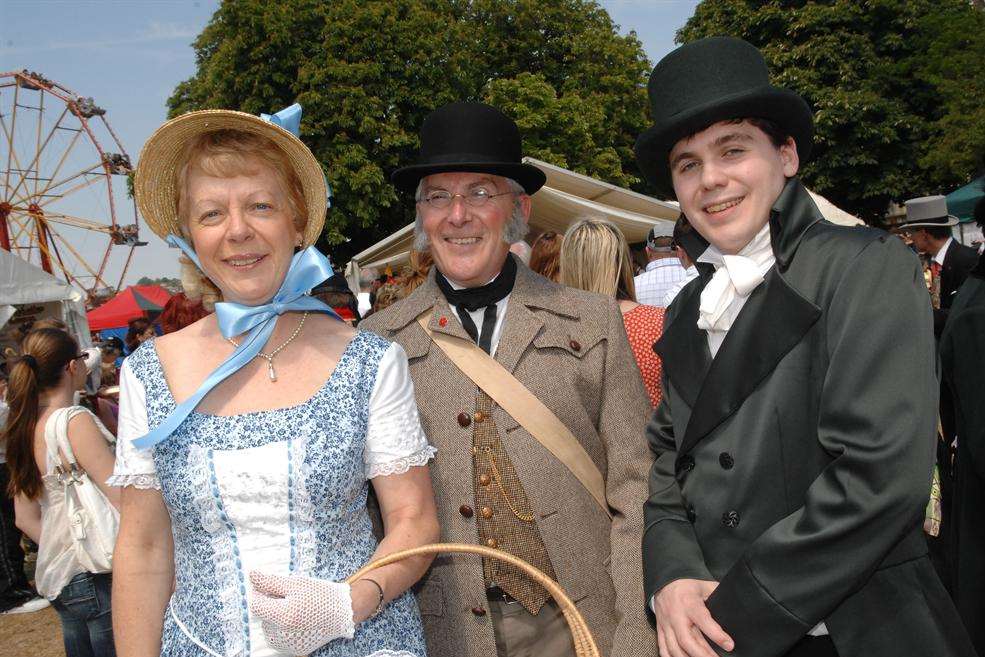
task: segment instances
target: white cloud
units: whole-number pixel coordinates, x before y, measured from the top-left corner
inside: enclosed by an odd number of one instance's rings
[[[43,43],[19,46],[13,45],[0,47],[0,55],[8,55],[59,50],[97,50],[109,48],[114,48],[124,45],[144,44],[154,42],[178,40],[183,42],[182,45],[186,45],[199,34],[200,27],[191,25],[183,25],[175,23],[164,23],[155,21],[130,36],[118,37],[110,39],[104,38],[79,41],[64,41]]]

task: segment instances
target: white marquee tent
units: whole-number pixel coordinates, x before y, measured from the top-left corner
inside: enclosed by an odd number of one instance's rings
[[[54,317],[65,322],[84,348],[91,345],[91,341],[83,295],[76,287],[58,279],[6,250],[0,248],[0,339],[5,347],[17,347],[11,341],[8,323],[16,324],[46,317]]]

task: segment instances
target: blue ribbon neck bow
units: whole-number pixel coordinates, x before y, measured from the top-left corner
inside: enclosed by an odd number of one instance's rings
[[[326,304],[308,295],[309,291],[333,275],[330,260],[312,246],[295,254],[284,280],[270,301],[262,305],[252,306],[230,302],[217,302],[215,310],[221,334],[227,339],[243,333],[247,334],[232,354],[210,374],[194,394],[176,407],[173,412],[148,434],[133,441],[133,445],[139,449],[150,448],[170,436],[214,387],[255,358],[269,339],[275,327],[278,316],[290,311],[322,312],[342,321],[341,317]],[[165,241],[179,248],[201,268],[198,258],[193,249],[182,239],[172,234]]]

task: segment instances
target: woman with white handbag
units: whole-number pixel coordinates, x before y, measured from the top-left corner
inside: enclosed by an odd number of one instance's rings
[[[58,328],[31,331],[22,342],[22,355],[11,368],[7,393],[10,409],[3,434],[10,473],[9,493],[15,498],[17,527],[40,545],[36,571],[36,590],[50,600],[61,618],[66,657],[114,657],[110,600],[112,555],[117,530],[119,491],[104,484],[114,468],[113,437],[90,411],[74,404],[73,393],[83,387],[88,373],[85,358],[74,338]]]

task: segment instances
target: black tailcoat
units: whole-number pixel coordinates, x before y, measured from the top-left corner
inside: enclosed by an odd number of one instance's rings
[[[981,258],[955,298],[941,341],[940,348],[943,378],[954,402],[957,449],[954,464],[953,494],[948,522],[948,567],[951,593],[979,654],[985,654],[985,393],[985,258]]]
[[[971,269],[976,266],[978,259],[978,251],[974,248],[960,243],[955,240],[951,244],[944,258],[944,263],[941,269],[941,308],[948,309],[952,307],[954,297],[966,279]]]
[[[976,265],[978,258],[978,251],[955,240],[950,245],[945,255],[940,274],[940,308],[936,310],[934,316],[935,336],[940,337],[956,294],[966,279],[971,269]]]
[[[712,274],[705,268],[668,309],[665,332],[656,347],[664,366],[664,397],[646,431],[656,458],[650,477],[643,542],[646,599],[677,578],[721,581],[706,605],[736,643],[734,657],[778,657],[824,620],[841,657],[972,656],[972,650],[951,602],[927,559],[922,523],[931,483],[938,394],[931,309],[919,262],[899,239],[866,227],[840,227],[824,221],[802,184],[791,178],[770,212],[770,230],[776,264],[744,306],[712,361],[704,332],[696,327],[700,293]]]

